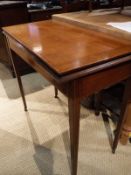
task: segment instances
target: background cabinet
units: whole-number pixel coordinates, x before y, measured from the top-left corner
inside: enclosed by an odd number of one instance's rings
[[[10,70],[14,77],[14,73],[10,58],[8,54],[7,48],[6,45],[6,41],[2,32],[2,27],[7,26],[23,23],[25,23],[29,22],[29,17],[27,7],[27,3],[25,2],[19,1],[21,2],[7,1],[1,1],[0,4],[0,62],[4,63]],[[12,52],[13,58],[16,63],[21,75],[22,75],[28,72],[32,72],[34,70],[26,64],[22,59]]]
[[[58,9],[52,9],[54,8],[47,10],[49,9],[45,10],[31,10],[27,11],[29,12],[30,20],[31,22],[45,20],[51,19],[51,18],[53,14],[62,13],[63,11],[62,7]]]

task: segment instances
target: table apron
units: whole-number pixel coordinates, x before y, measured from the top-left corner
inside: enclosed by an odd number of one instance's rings
[[[104,70],[101,71],[88,76],[83,77],[78,80],[79,90],[80,99],[81,99],[87,96],[91,95],[96,92],[98,92],[103,89],[113,85],[122,81],[122,80],[129,79],[127,78],[131,77],[131,61],[127,61],[129,62],[123,63],[121,64],[108,69]]]
[[[52,71],[51,73],[47,66],[46,68],[46,64],[42,63],[42,60],[40,63],[40,59],[39,59],[31,52],[16,41],[10,37],[8,37],[8,39],[9,47],[17,54],[26,62],[31,66],[38,72],[41,74],[48,80],[63,93],[67,96],[69,97],[69,89],[70,85],[73,81],[77,82],[78,87],[77,87],[79,95],[80,100],[81,100],[87,96],[92,95],[92,94],[101,90],[117,83],[123,80],[128,79],[131,75],[131,61],[128,61],[124,63],[122,63],[107,69],[99,71],[90,75],[87,75],[83,77],[75,79],[65,83],[59,83],[59,79]]]

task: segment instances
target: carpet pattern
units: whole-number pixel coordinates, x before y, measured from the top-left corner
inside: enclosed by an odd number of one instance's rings
[[[22,100],[21,100],[16,79],[12,78],[8,70],[0,63],[0,175],[70,175],[70,158],[68,114],[67,103],[66,97],[59,93],[59,99],[54,98],[54,88],[37,73],[30,74],[22,77],[23,82],[25,89],[27,104],[28,108],[28,112],[24,112],[23,107]],[[81,108],[80,137],[78,171],[78,175],[131,175],[131,168],[130,164],[131,160],[131,154],[130,143],[126,146],[119,145],[115,155],[111,154],[111,149],[103,120],[101,116],[95,117],[94,112],[83,107]]]

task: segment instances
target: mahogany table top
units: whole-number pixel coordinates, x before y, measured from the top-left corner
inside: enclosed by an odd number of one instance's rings
[[[122,39],[130,40],[131,43],[131,32],[129,32],[125,30],[121,30],[120,28],[116,28],[115,26],[110,25],[110,23],[114,24],[118,24],[118,23],[126,26],[127,21],[128,23],[131,22],[131,7],[128,8],[124,10],[120,13],[120,8],[114,9],[105,9],[93,10],[92,12],[86,11],[82,11],[66,13],[58,14],[53,15],[53,20],[55,20],[72,24],[83,28],[90,29],[95,31],[99,31],[108,34],[106,35],[111,35],[115,37],[119,37],[120,39],[124,38]]]
[[[93,31],[89,29],[83,29],[79,27],[64,23],[51,20],[47,21],[44,21],[13,26],[7,27],[4,28],[4,32],[8,35],[14,39],[20,44],[19,47],[23,46],[31,52],[32,52],[36,55],[47,65],[56,73],[59,75],[64,75],[68,73],[73,72],[84,69],[93,65],[98,65],[101,63],[107,62],[111,60],[116,59],[125,55],[128,55],[131,51],[130,43],[124,40],[121,40],[97,31]]]

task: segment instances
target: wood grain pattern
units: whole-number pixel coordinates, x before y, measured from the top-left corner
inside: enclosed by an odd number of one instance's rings
[[[55,21],[59,21],[71,24],[82,27],[83,28],[92,30],[100,32],[107,34],[111,36],[117,37],[128,40],[131,42],[131,35],[130,33],[111,26],[107,24],[111,22],[116,23],[121,23],[130,22],[131,20],[130,16],[126,15],[125,16],[123,11],[122,15],[118,10],[109,9],[111,10],[106,10],[100,9],[102,10],[97,10],[90,13],[87,11],[74,12],[70,13],[66,13],[54,15],[53,14],[53,18]]]
[[[128,42],[122,41],[119,39],[115,39],[109,36],[104,35],[94,31],[82,29],[78,27],[57,22],[51,21],[47,21],[45,22],[41,22],[33,23],[12,27],[4,28],[4,31],[10,33],[10,35],[20,43],[23,43],[23,45],[36,55],[53,70],[60,75],[66,74],[70,72],[73,72],[86,67],[103,62],[107,62],[114,58],[131,52],[131,48]]]

